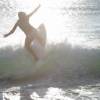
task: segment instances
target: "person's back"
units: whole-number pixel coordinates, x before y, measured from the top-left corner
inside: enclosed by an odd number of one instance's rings
[[[28,15],[25,15],[27,14],[23,12],[19,12],[18,15],[19,19],[18,20],[11,31],[7,34],[4,35],[4,37],[6,37],[13,33],[14,33],[14,32],[17,27],[18,26],[19,26],[21,30],[25,33],[26,37],[25,42],[25,47],[35,58],[37,61],[39,59],[37,55],[36,53],[35,55],[35,49],[36,48],[32,49],[32,45],[31,45],[34,41],[35,45],[34,43],[35,47],[37,46],[35,44],[39,45],[36,47],[41,47],[41,51],[44,46],[43,39],[41,36],[40,34],[39,36],[37,29],[34,28],[29,22],[29,20],[30,16],[31,16],[37,11],[40,6],[40,4],[33,12]]]
[[[4,35],[4,37],[6,37],[12,34],[12,32],[13,34],[16,29],[18,25],[22,30],[22,32],[23,30],[26,35],[27,35],[27,34],[32,32],[33,30],[33,28],[36,32],[36,29],[31,26],[29,23],[29,18],[40,8],[40,4],[34,11],[27,15],[27,14],[23,12],[19,12],[18,15],[19,19],[18,20],[11,31],[7,34]]]
[[[24,12],[20,12],[19,19],[17,23],[17,24],[26,35],[27,36],[31,35],[31,33],[37,32],[36,31],[36,30],[29,22],[29,17],[26,15],[21,14]],[[21,17],[21,15],[22,15],[22,16]],[[35,32],[33,32],[33,31],[34,31]]]

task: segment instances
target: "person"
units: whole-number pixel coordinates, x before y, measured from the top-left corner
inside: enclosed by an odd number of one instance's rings
[[[38,33],[37,29],[35,29],[29,22],[29,18],[40,8],[40,4],[36,9],[29,14],[28,15],[24,12],[18,12],[18,15],[19,19],[18,20],[12,29],[9,33],[4,35],[4,37],[7,37],[13,33],[14,33],[14,32],[19,25],[19,28],[24,32],[26,36],[25,41],[25,48],[33,55],[36,60],[38,60],[39,59],[37,55],[35,54],[34,49],[33,50],[31,45],[33,42],[34,41],[38,43],[42,46],[44,46],[43,39],[42,38]]]

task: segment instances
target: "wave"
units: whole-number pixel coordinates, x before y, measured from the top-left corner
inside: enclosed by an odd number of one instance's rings
[[[59,43],[61,44],[51,45],[47,46],[47,55],[45,59],[41,61],[37,62],[36,62],[30,54],[23,48],[19,48],[15,50],[11,47],[8,47],[0,49],[0,78],[8,77],[15,78],[15,79],[27,77],[31,76],[36,79],[40,79],[48,77],[50,79],[63,81],[67,79],[74,79],[91,78],[99,78],[100,74],[100,50],[98,49],[90,49],[79,47],[71,47],[71,45],[63,43]]]

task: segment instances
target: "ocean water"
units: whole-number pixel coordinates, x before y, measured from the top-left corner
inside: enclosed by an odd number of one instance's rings
[[[22,31],[18,28],[14,34],[7,38],[3,38],[2,35],[7,33],[13,26],[17,19],[16,13],[21,10],[28,12],[32,9],[32,5],[33,5],[31,0],[25,0],[24,2],[21,0],[1,0],[0,3],[0,22],[1,20],[0,27],[0,57],[0,100],[100,100],[100,60],[99,62],[100,57],[100,53],[99,26],[100,9],[99,5],[100,1],[98,0],[43,0],[38,1],[33,0],[35,9],[35,4],[41,3],[42,6],[40,11],[31,19],[31,23],[36,27],[42,22],[45,24],[47,31],[47,38],[46,53],[47,55],[45,59],[40,61],[36,62],[30,54],[23,48],[25,36],[24,36]],[[35,24],[36,18],[38,18],[37,24]],[[38,15],[42,16],[40,19]],[[50,17],[47,15],[50,14]]]

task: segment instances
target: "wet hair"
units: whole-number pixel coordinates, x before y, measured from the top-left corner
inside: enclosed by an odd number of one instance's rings
[[[19,18],[23,18],[26,17],[26,13],[24,12],[18,12],[18,16]]]

